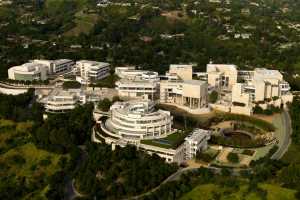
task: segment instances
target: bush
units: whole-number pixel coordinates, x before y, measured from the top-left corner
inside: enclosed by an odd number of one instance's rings
[[[239,158],[237,154],[235,153],[230,152],[227,156],[227,160],[231,162],[232,163],[238,163],[239,162]]]
[[[93,85],[91,86],[98,87],[113,88],[115,87],[115,82],[119,80],[119,78],[114,74],[111,75],[103,79],[98,81]]]
[[[272,105],[270,106],[266,109],[265,110],[260,107],[261,106],[256,105],[254,108],[253,112],[255,113],[253,114],[258,114],[271,115],[275,113],[279,113],[283,110],[279,107],[276,107]]]
[[[214,91],[212,91],[210,95],[209,93],[209,102],[214,103],[217,101],[218,97],[218,92]]]
[[[279,149],[278,145],[274,145],[269,151],[267,155],[269,157],[271,157],[276,151],[277,153],[278,148]]]
[[[79,82],[75,81],[68,81],[64,82],[62,86],[63,86],[63,89],[77,89],[81,87],[81,84]]]
[[[26,163],[26,161],[22,156],[17,154],[18,155],[14,155],[11,157],[11,161],[15,164],[18,165],[22,165]]]
[[[49,166],[51,163],[51,159],[49,158],[45,159],[44,159],[39,162],[40,165],[43,166]]]
[[[242,153],[242,154],[251,156],[255,153],[254,152],[253,150],[245,149]]]
[[[198,151],[196,155],[196,159],[199,160],[201,160],[208,163],[212,161],[217,157],[218,153],[212,154],[201,152]]]
[[[246,105],[244,103],[238,102],[233,102],[233,105],[236,106],[244,107]]]
[[[99,109],[106,112],[109,111],[110,107],[112,104],[112,103],[109,99],[105,98],[103,100],[98,103],[98,109]]]

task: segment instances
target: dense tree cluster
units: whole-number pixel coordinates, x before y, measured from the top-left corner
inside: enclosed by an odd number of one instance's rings
[[[77,89],[81,87],[81,84],[79,82],[75,81],[68,81],[64,82],[62,86],[63,86],[64,89]]]
[[[299,116],[300,110],[300,97],[295,97],[293,101],[289,107],[289,111],[292,121],[292,126],[293,132],[292,136],[293,140],[291,140],[295,143],[300,145],[300,114]]]
[[[32,120],[37,122],[41,122],[42,118],[42,109],[41,105],[35,102],[35,100],[34,89],[29,89],[29,91],[23,94],[15,95],[9,95],[1,94],[0,92],[0,116],[1,118],[10,119],[16,121],[23,121]]]
[[[83,106],[78,106],[73,110],[67,113],[61,114],[49,114],[48,119],[40,126],[37,129],[33,135],[35,141],[37,145],[43,148],[62,153],[68,152],[74,145],[80,145],[84,143],[89,137],[93,124],[92,114],[93,106],[92,104],[88,104]]]
[[[156,155],[151,156],[142,152],[136,150],[136,147],[132,146],[127,146],[123,148],[118,147],[113,151],[111,150],[111,146],[98,144],[89,144],[87,149],[88,157],[86,162],[81,163],[81,166],[76,176],[76,180],[75,184],[79,191],[92,197],[95,196],[100,199],[119,199],[123,197],[136,195],[147,191],[158,185],[172,173],[176,171],[177,166],[168,164],[161,158]]]

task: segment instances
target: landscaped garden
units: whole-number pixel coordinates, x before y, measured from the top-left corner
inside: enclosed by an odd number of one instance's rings
[[[258,119],[254,118],[250,119],[251,118],[244,118],[245,121],[241,120],[237,121],[237,120],[224,121],[213,125],[211,128],[215,130],[211,138],[211,143],[218,145],[234,147],[239,148],[254,148],[261,147],[267,145],[275,140],[272,130],[275,130],[272,125],[265,121],[263,122]]]
[[[200,162],[202,161],[208,163],[212,162],[217,156],[219,154],[220,150],[217,150],[212,148],[208,148],[207,150],[199,152],[197,152],[196,158],[196,162]]]

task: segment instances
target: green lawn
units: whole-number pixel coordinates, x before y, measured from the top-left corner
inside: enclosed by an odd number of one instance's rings
[[[299,165],[300,161],[300,156],[296,156],[294,155],[298,155],[300,151],[300,145],[294,144],[296,143],[291,143],[288,149],[288,150],[281,159],[284,161],[288,162],[289,163],[298,163]]]
[[[261,200],[261,198],[258,193],[254,192],[248,192],[247,189],[248,189],[247,185],[243,185],[238,189],[240,190],[235,191],[225,187],[221,187],[217,185],[213,184],[205,184],[203,185],[199,185],[180,199],[181,200],[210,200],[215,198],[213,197],[219,196],[221,200]],[[267,184],[263,184],[258,187],[267,191],[267,200],[296,200],[295,195],[294,197],[295,192],[296,191],[284,188],[283,188],[279,186]]]
[[[296,199],[295,196],[296,191],[289,189],[280,187],[280,186],[268,184],[262,184],[261,187],[262,188],[268,191],[267,199],[270,200],[276,200],[281,199],[288,200],[292,200]]]
[[[165,148],[177,148],[184,140],[184,139],[187,135],[187,133],[183,132],[176,132],[164,138],[159,139],[147,140],[142,140],[141,143],[151,145],[160,147]]]

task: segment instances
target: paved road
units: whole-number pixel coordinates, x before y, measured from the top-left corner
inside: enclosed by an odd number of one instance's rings
[[[74,182],[75,180],[70,177],[66,177],[65,195],[65,198],[63,199],[69,200],[73,200],[74,198],[84,196],[78,192],[75,188],[74,186]],[[78,147],[81,149],[81,153],[79,158],[78,159],[76,163],[76,169],[73,171],[77,171],[81,163],[86,159],[87,159],[87,153],[84,148],[85,147]]]
[[[274,159],[280,159],[285,153],[288,149],[289,146],[291,142],[291,133],[292,135],[291,120],[289,114],[287,110],[284,110],[284,111],[281,115],[283,122],[283,130],[285,131],[284,136],[283,142],[281,146],[279,146],[279,149],[273,154],[271,158]]]

